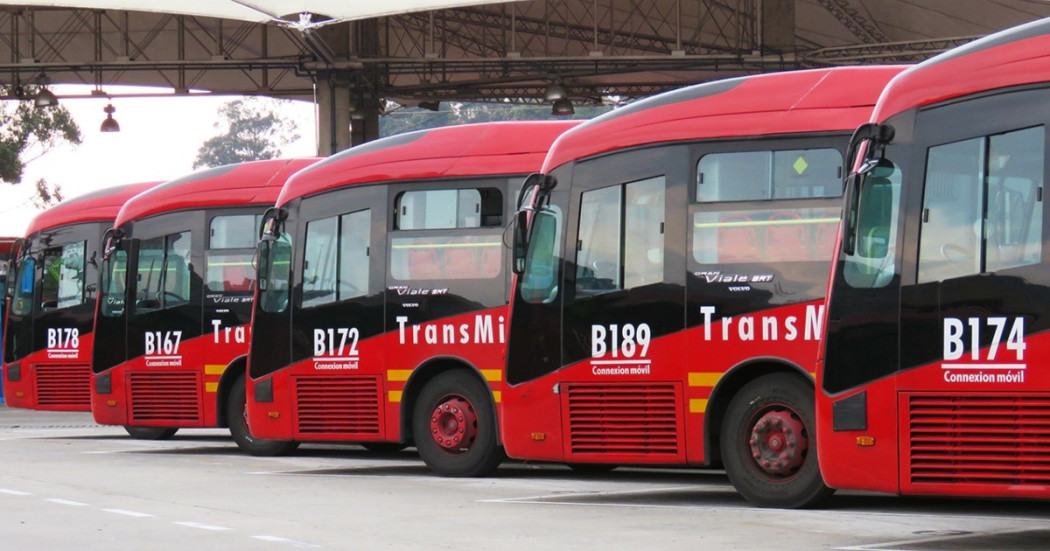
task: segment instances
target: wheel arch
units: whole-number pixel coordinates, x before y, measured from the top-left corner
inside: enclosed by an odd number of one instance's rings
[[[776,373],[786,373],[796,376],[815,389],[813,376],[797,363],[778,357],[763,357],[750,359],[730,368],[717,382],[713,388],[708,401],[704,419],[704,449],[705,465],[721,464],[721,451],[719,445],[722,424],[727,410],[732,400],[745,385],[763,376]]]
[[[489,396],[492,396],[492,386],[479,369],[470,362],[460,357],[452,356],[443,356],[429,359],[414,369],[406,382],[401,398],[399,431],[400,435],[399,441],[403,443],[410,443],[414,441],[414,435],[412,431],[412,421],[419,396],[426,384],[441,373],[459,369],[468,371],[489,389]],[[486,406],[496,423],[499,428],[498,408],[493,397]],[[500,432],[496,431],[497,442],[502,443]]]
[[[237,357],[226,367],[221,376],[216,394],[217,427],[222,428],[228,428],[229,425],[226,413],[226,407],[233,385],[238,378],[242,376],[246,376],[247,360],[247,354]]]

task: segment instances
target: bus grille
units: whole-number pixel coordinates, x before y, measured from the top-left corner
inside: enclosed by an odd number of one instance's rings
[[[1009,485],[1050,484],[1050,396],[1004,395],[907,395],[908,415],[905,421],[904,433],[907,439],[906,472],[912,483],[967,483]]]
[[[129,379],[132,423],[144,421],[162,421],[199,422],[201,417],[200,408],[200,387],[198,374],[194,372],[150,372],[146,373],[131,373]]]
[[[570,454],[638,454],[668,458],[679,455],[679,397],[675,384],[591,384],[569,383],[564,386],[568,416],[570,443]]]
[[[39,364],[34,366],[37,402],[39,406],[83,410],[90,410],[90,368],[88,364]]]
[[[381,428],[381,408],[380,383],[377,377],[297,377],[296,382],[297,414],[298,433],[307,434],[328,434],[379,435]]]

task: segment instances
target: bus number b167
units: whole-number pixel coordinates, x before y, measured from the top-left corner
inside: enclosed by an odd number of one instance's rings
[[[145,355],[156,355],[160,354],[169,355],[178,355],[182,331],[162,331],[152,332],[145,332]]]

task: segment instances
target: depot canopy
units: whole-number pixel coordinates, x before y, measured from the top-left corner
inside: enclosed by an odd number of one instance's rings
[[[0,6],[7,5],[139,11],[220,18],[264,23],[271,21],[286,23],[301,30],[331,22],[365,19],[404,13],[426,11],[474,5],[505,3],[492,0],[392,0],[372,1],[334,0],[180,0],[176,2],[144,2],[140,0],[19,0],[15,2],[0,2]]]

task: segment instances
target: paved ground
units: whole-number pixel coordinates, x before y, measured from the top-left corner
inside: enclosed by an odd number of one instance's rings
[[[815,511],[761,510],[749,506],[734,493],[721,472],[620,469],[604,474],[583,475],[559,466],[506,463],[495,477],[471,480],[439,478],[428,473],[411,451],[382,455],[354,446],[303,446],[294,457],[256,458],[241,455],[222,430],[183,431],[167,442],[132,441],[120,428],[94,426],[89,414],[31,412],[0,407],[0,539],[6,549],[122,550],[127,549],[403,549],[538,550],[559,549],[644,550],[701,549],[950,551],[972,549],[1025,550],[1050,548],[1050,503],[908,499],[857,494],[838,494],[826,509]]]

